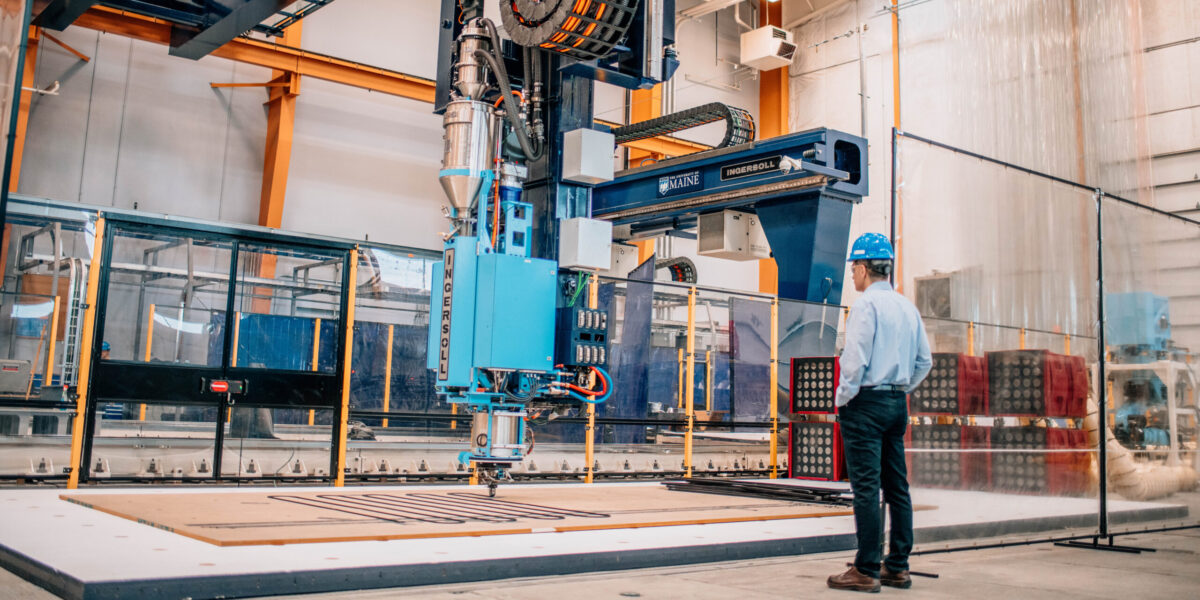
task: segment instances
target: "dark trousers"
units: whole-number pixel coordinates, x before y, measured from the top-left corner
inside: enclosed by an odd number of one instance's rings
[[[838,412],[848,473],[852,487],[858,549],[855,562],[857,570],[878,578],[882,556],[882,516],[880,510],[880,489],[890,509],[891,525],[889,549],[885,564],[892,573],[908,569],[908,557],[913,545],[913,520],[904,453],[904,438],[908,418],[904,392],[863,390]]]

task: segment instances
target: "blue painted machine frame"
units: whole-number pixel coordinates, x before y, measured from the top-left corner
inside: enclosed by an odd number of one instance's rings
[[[835,303],[840,302],[852,207],[868,194],[867,140],[831,129],[814,129],[749,144],[684,156],[621,172],[612,182],[597,186],[593,192],[592,214],[620,226],[629,225],[629,237],[694,228],[699,214],[728,209],[757,211],[779,268],[779,296],[790,299]]]

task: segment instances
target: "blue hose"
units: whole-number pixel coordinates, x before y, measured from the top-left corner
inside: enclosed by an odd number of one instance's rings
[[[612,377],[608,374],[606,370],[600,367],[594,367],[607,382],[607,392],[595,402],[601,403],[607,400],[612,394],[615,388],[615,383]]]
[[[583,395],[577,393],[571,390],[567,390],[567,393],[572,397],[582,402],[590,404],[598,404],[603,402],[605,398],[593,399]]]

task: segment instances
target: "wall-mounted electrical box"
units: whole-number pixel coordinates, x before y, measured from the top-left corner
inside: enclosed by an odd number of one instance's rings
[[[608,270],[612,265],[612,223],[607,221],[578,217],[560,221],[559,240],[559,267],[565,269]]]
[[[614,160],[615,138],[613,134],[590,129],[577,129],[563,133],[562,160],[562,179],[576,183],[590,185],[611,181],[614,176]]]
[[[784,29],[768,25],[743,33],[740,38],[740,64],[762,70],[772,70],[790,65],[794,57],[797,46],[794,44],[792,34]]]
[[[698,255],[734,260],[755,260],[770,257],[770,249],[767,239],[756,214],[728,210],[700,215],[697,228],[698,238]]]

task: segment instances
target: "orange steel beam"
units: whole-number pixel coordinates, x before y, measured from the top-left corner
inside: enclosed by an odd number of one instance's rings
[[[775,70],[761,72],[759,91],[759,112],[758,137],[764,139],[783,135],[789,132],[789,68],[783,67]],[[776,294],[778,289],[778,267],[773,257],[759,260],[759,292]],[[782,24],[782,3],[769,3],[759,14],[759,25]]]
[[[435,82],[427,79],[342,59],[305,51],[285,44],[275,44],[243,38],[238,38],[212,52],[214,56],[359,88],[432,103],[435,95]],[[99,6],[88,10],[72,25],[165,45],[170,43],[171,23],[124,11]],[[711,149],[707,146],[666,136],[621,144],[637,151],[675,156]]]
[[[434,101],[434,81],[389,70],[306,51],[283,44],[275,44],[244,38],[238,38],[211,52],[214,56],[342,84],[428,102]],[[116,34],[140,40],[166,45],[170,42],[171,26],[169,22],[104,7],[93,7],[77,19],[74,25],[103,32]]]
[[[296,100],[300,90],[300,75],[294,71],[272,70],[272,79],[267,86],[267,131],[265,144],[258,223],[262,227],[281,228],[292,150]],[[262,295],[272,295],[274,290],[259,287],[251,304],[254,313],[270,314],[271,299]],[[278,259],[274,254],[262,254],[257,275],[266,278],[274,278]],[[297,22],[286,29],[281,40],[287,46],[299,45],[302,32],[302,22]]]
[[[61,47],[84,62],[90,62],[91,58],[77,50],[56,37],[42,30],[41,35],[52,42]]]
[[[210,83],[210,87],[215,88],[231,88],[254,87],[287,87],[290,83],[282,81],[267,81],[269,82],[253,83],[220,83],[214,82]]]
[[[898,0],[892,0],[891,4],[892,32],[893,110],[894,128],[902,131],[901,120],[900,61],[900,25]],[[895,247],[895,271],[894,276],[896,291],[902,292],[904,288],[903,236],[903,201],[902,186],[898,186],[896,192],[895,225],[896,237],[894,241]],[[899,183],[899,175],[893,178]]]
[[[620,144],[624,147],[648,153],[655,153],[667,157],[675,157],[713,149],[711,146],[670,136],[660,136]],[[595,123],[613,128],[620,127],[621,124],[598,119],[594,119]],[[631,164],[627,166],[633,167],[637,164]]]
[[[18,189],[24,148],[33,93],[29,90],[35,86],[35,74],[38,52],[42,35],[41,28],[32,26],[29,29],[29,37],[24,62],[23,78],[21,84],[23,88],[20,95],[17,124],[14,133],[14,140],[9,191],[15,193]],[[5,237],[7,241],[7,230]]]
[[[662,96],[662,84],[657,84],[648,90],[632,90],[630,104],[630,124],[641,122],[661,116]],[[640,166],[647,158],[656,161],[663,159],[666,152],[656,152],[648,147],[637,148],[629,147],[627,167],[632,168]]]
[[[259,225],[274,228],[281,228],[283,210],[292,149],[296,99],[300,90],[300,74],[278,69],[273,71],[271,83],[282,85],[268,88],[268,107],[267,132],[260,201]],[[303,22],[298,22],[285,30],[282,42],[288,46],[299,45]]]

